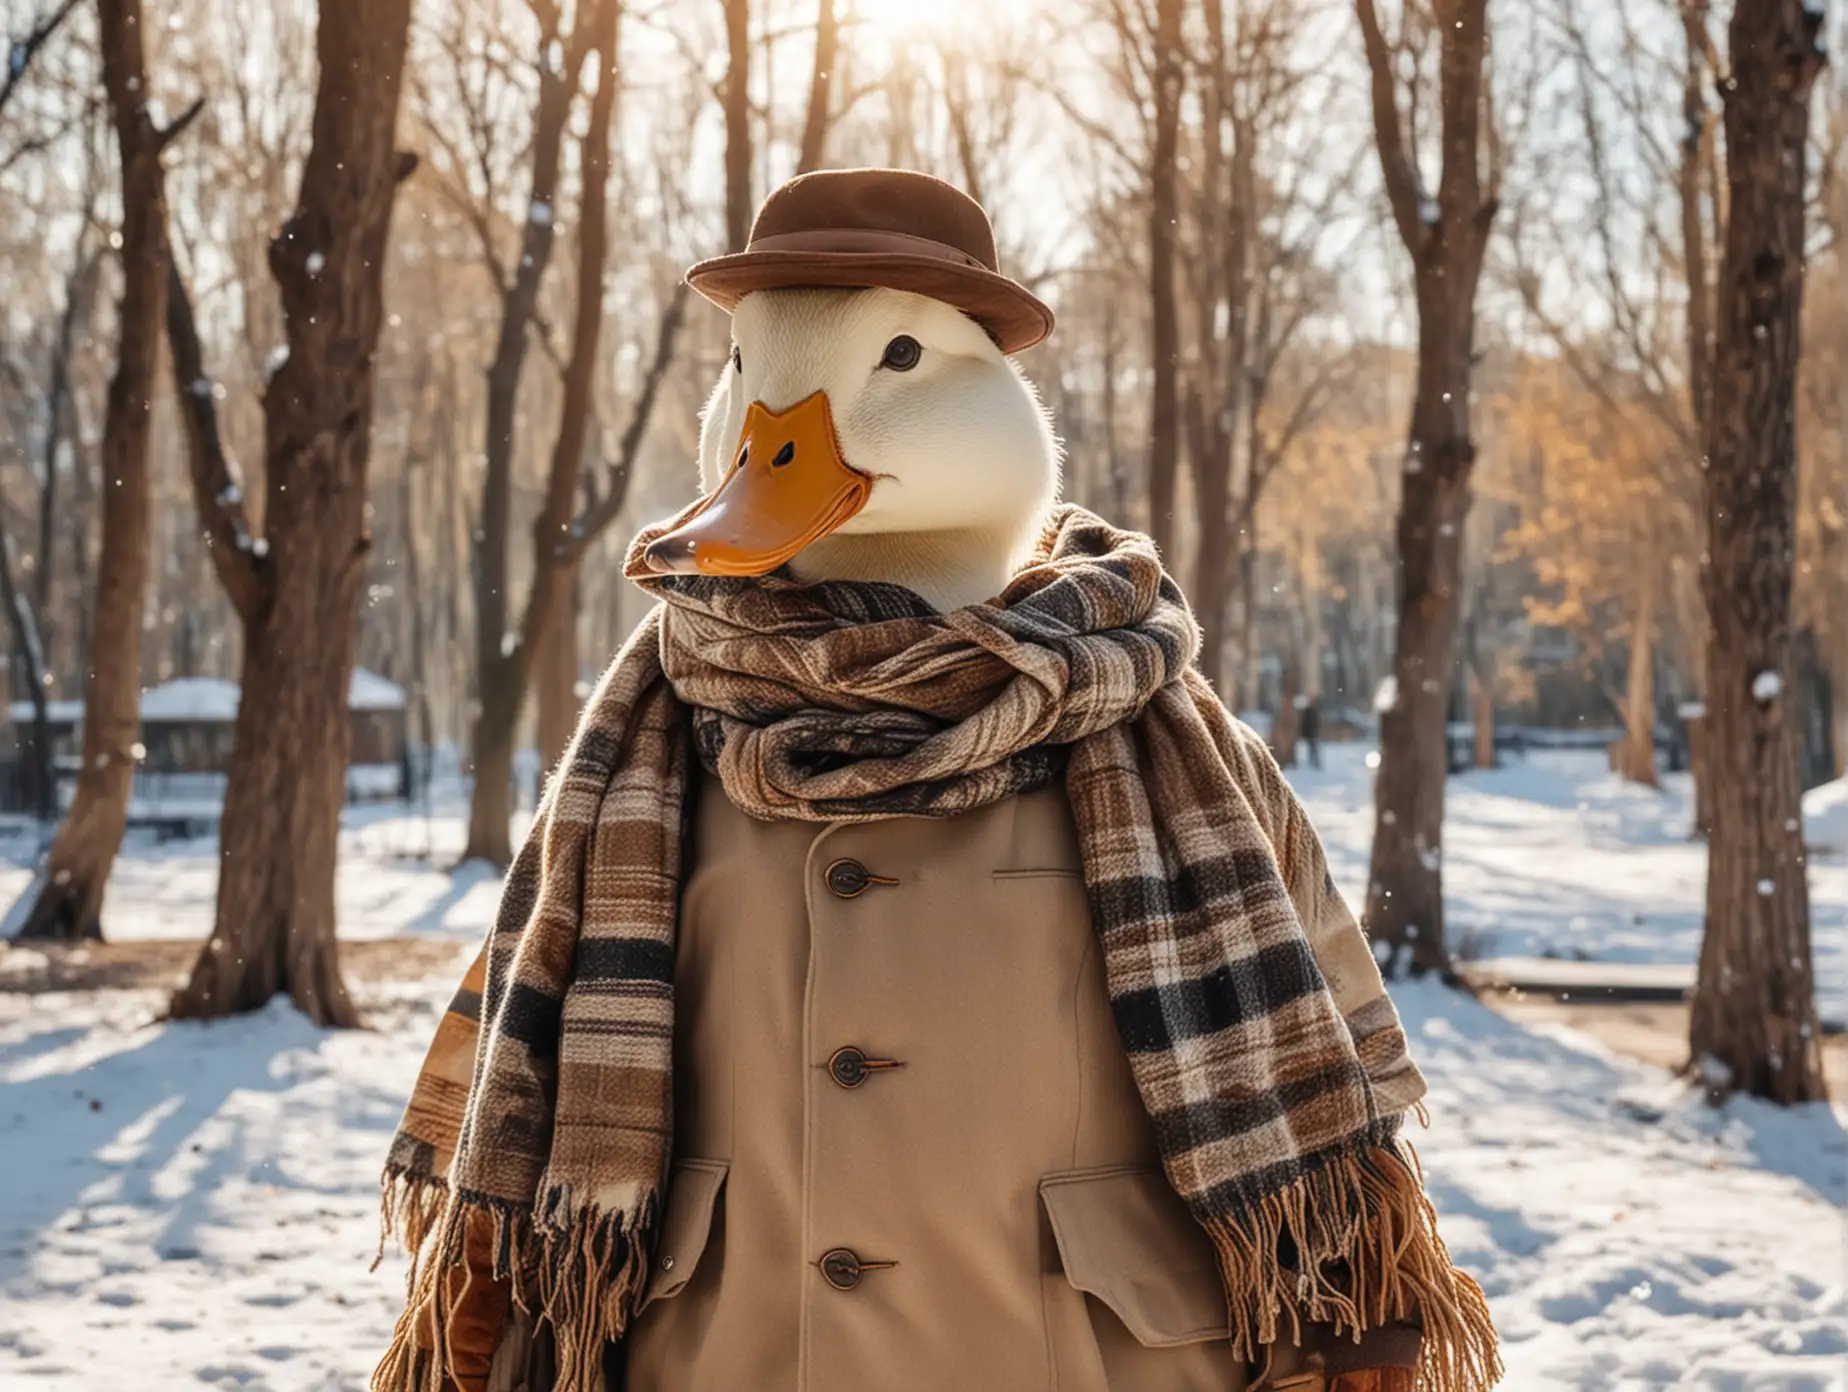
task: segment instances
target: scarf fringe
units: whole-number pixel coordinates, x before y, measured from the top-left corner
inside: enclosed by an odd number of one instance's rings
[[[648,1277],[647,1235],[657,1228],[659,1197],[652,1191],[637,1212],[605,1212],[574,1204],[568,1189],[555,1187],[540,1196],[545,1219],[536,1222],[531,1211],[482,1196],[456,1197],[440,1182],[388,1176],[381,1216],[388,1225],[396,1218],[414,1255],[408,1279],[408,1296],[389,1347],[370,1380],[371,1392],[442,1392],[448,1363],[449,1331],[473,1284],[487,1274],[506,1285],[514,1305],[550,1326],[556,1361],[554,1392],[603,1392],[603,1347],[625,1332]],[[470,1223],[489,1222],[493,1255],[491,1274],[472,1267],[466,1252]],[[440,1201],[440,1220],[431,1224],[431,1206]],[[424,1229],[413,1242],[412,1230],[421,1223]]]
[[[1488,1306],[1476,1281],[1454,1267],[1437,1229],[1436,1214],[1421,1185],[1415,1153],[1405,1143],[1386,1140],[1333,1159],[1303,1179],[1242,1207],[1236,1215],[1216,1215],[1203,1220],[1218,1252],[1235,1355],[1254,1360],[1281,1335],[1300,1345],[1304,1321],[1327,1324],[1357,1340],[1367,1331],[1400,1319],[1422,1325],[1423,1343],[1416,1379],[1417,1392],[1487,1392],[1504,1374]],[[1278,1256],[1286,1241],[1297,1250],[1298,1269],[1287,1268]]]
[[[388,1166],[381,1175],[380,1220],[379,1243],[369,1270],[376,1271],[382,1261],[387,1243],[395,1234],[413,1260],[443,1212],[448,1197],[448,1185],[443,1177],[415,1173]]]

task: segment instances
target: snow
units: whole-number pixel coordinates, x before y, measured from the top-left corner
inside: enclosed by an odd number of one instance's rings
[[[1548,749],[1490,771],[1471,771],[1448,782],[1443,846],[1448,938],[1453,950],[1466,957],[1547,956],[1627,963],[1696,963],[1704,918],[1705,847],[1688,835],[1693,822],[1692,785],[1687,774],[1665,774],[1663,792],[1624,782],[1609,772],[1603,750]],[[1812,791],[1805,803],[1809,885],[1819,998],[1825,1017],[1848,1021],[1848,806],[1848,790],[1839,782]],[[1324,839],[1336,880],[1352,904],[1364,900],[1374,802],[1362,746],[1324,745],[1324,770],[1291,769]]]
[[[62,699],[47,701],[47,720],[53,724],[75,724],[81,721],[84,706],[82,700]],[[35,719],[33,704],[30,700],[17,700],[8,705],[8,715],[15,725],[22,726],[30,725]]]
[[[242,692],[238,683],[223,679],[187,677],[175,679],[144,692],[140,704],[141,720],[166,722],[187,721],[234,722]],[[405,709],[407,699],[403,688],[383,677],[364,668],[354,668],[349,685],[349,708],[355,711],[373,712]],[[81,715],[81,702],[75,702],[77,713]]]
[[[352,673],[349,685],[349,708],[355,711],[385,711],[405,709],[407,702],[404,688],[382,676],[367,669],[356,667]]]
[[[1802,801],[1805,842],[1813,854],[1848,855],[1848,779],[1838,779],[1808,791]]]
[[[347,808],[338,889],[343,936],[453,942],[454,967],[423,978],[354,981],[370,1031],[319,1032],[283,1004],[215,1026],[156,1023],[158,992],[120,989],[31,994],[5,988],[9,977],[43,968],[45,954],[15,948],[0,958],[0,1386],[297,1389],[362,1389],[402,1298],[403,1256],[391,1250],[373,1275],[378,1164],[438,1013],[494,908],[495,876],[479,864],[448,873],[462,846],[465,809],[452,783],[429,820],[394,808]],[[1510,1389],[1682,1387],[1816,1389],[1841,1386],[1844,1354],[1843,1195],[1848,1165],[1840,1113],[1821,1106],[1784,1110],[1741,1099],[1714,1110],[1687,1084],[1561,1023],[1519,1022],[1432,982],[1394,987],[1413,1047],[1431,1082],[1431,1129],[1414,1135],[1453,1255],[1484,1283],[1504,1338]],[[1591,958],[1629,963],[1628,975],[1663,986],[1690,978],[1698,944],[1703,852],[1687,840],[1688,788],[1674,776],[1660,794],[1616,782],[1597,751],[1546,751],[1507,768],[1451,781],[1444,861],[1452,939],[1472,953],[1526,954],[1530,968],[1592,975]],[[116,937],[198,938],[209,924],[217,847],[211,839],[161,845],[132,832],[112,886],[107,920]],[[1350,899],[1363,888],[1372,803],[1365,746],[1328,745],[1323,771],[1292,770]],[[1817,851],[1809,867],[1821,975],[1840,1012],[1848,922],[1848,862]],[[31,846],[18,844],[0,874],[0,894],[25,887]],[[1832,817],[1848,796],[1838,784],[1813,794],[1805,813]]]
[[[1395,709],[1399,703],[1399,690],[1397,676],[1390,674],[1380,680],[1373,701],[1373,709],[1378,714],[1384,714]]]
[[[305,269],[310,276],[317,276],[325,269],[326,259],[324,254],[318,251],[309,254],[305,261]]]
[[[1762,703],[1774,700],[1782,693],[1783,683],[1781,675],[1775,670],[1768,669],[1758,673],[1752,682],[1751,691],[1754,699]]]
[[[240,696],[240,686],[234,682],[216,678],[182,677],[147,690],[140,700],[140,715],[143,722],[229,722],[235,720]]]
[[[1553,958],[1509,956],[1479,960],[1463,964],[1462,970],[1472,983],[1490,989],[1516,989],[1529,992],[1593,997],[1615,991],[1630,999],[1679,1000],[1693,987],[1696,975],[1693,963],[1614,963]]]

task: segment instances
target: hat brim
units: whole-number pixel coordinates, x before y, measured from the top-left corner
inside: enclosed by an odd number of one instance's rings
[[[1018,353],[1043,341],[1054,329],[1053,311],[1015,281],[980,267],[963,265],[932,256],[889,252],[765,251],[736,253],[700,262],[686,272],[686,281],[696,292],[729,314],[746,294],[759,290],[799,288],[887,288],[923,295],[952,305],[988,329],[1004,353]]]

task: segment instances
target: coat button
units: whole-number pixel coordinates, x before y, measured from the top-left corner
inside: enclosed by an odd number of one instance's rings
[[[820,1265],[824,1278],[834,1288],[844,1291],[854,1289],[862,1280],[863,1268],[855,1253],[845,1248],[831,1250],[822,1257]]]
[[[866,870],[859,862],[849,859],[839,859],[830,864],[824,872],[825,882],[830,892],[841,898],[853,898],[862,893],[867,886]]]
[[[829,1070],[834,1081],[844,1088],[856,1088],[867,1078],[866,1056],[858,1048],[848,1047],[837,1050],[829,1059]]]
[[[859,1285],[865,1272],[895,1267],[898,1263],[891,1261],[863,1261],[850,1248],[835,1248],[824,1254],[818,1263],[825,1280],[837,1290],[850,1291]]]
[[[871,885],[897,885],[897,879],[871,874],[859,861],[849,858],[835,859],[823,872],[824,882],[831,893],[840,898],[849,899],[859,896]]]

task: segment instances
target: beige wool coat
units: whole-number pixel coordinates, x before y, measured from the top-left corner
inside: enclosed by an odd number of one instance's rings
[[[856,824],[753,821],[705,778],[697,795],[691,868],[684,880],[676,975],[674,1157],[652,1278],[620,1357],[611,1358],[611,1392],[943,1392],[947,1389],[1047,1389],[1051,1392],[1237,1392],[1263,1371],[1233,1357],[1213,1250],[1169,1186],[1112,1017],[1069,810],[1058,786],[945,819],[903,818]],[[1417,1331],[1386,1328],[1359,1346],[1335,1340],[1275,1351],[1270,1384],[1313,1389],[1334,1370],[1415,1363]],[[489,1392],[516,1387],[522,1332],[514,1320],[503,1337]]]

